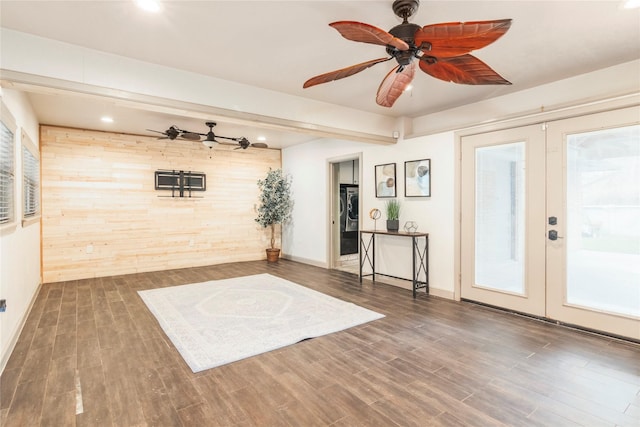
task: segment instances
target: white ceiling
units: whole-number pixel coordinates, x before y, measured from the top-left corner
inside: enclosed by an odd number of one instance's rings
[[[346,40],[327,24],[339,20],[361,21],[387,30],[401,22],[391,11],[391,1],[163,1],[161,14],[151,14],[141,11],[130,1],[2,1],[0,5],[0,20],[2,27],[144,61],[297,96],[393,117],[415,117],[514,92],[640,58],[640,9],[626,10],[621,7],[622,1],[422,1],[419,10],[409,21],[421,25],[443,22],[487,20],[513,18],[512,27],[500,40],[473,53],[511,82],[512,86],[468,86],[442,82],[417,70],[413,91],[402,95],[392,108],[379,107],[375,102],[375,94],[381,80],[392,67],[392,62],[380,64],[351,77],[306,89],[301,87],[309,77],[386,55],[383,47]],[[195,132],[205,132],[204,119],[119,107],[113,109],[120,118],[111,126],[96,124],[96,117],[104,107],[104,101],[93,97],[77,97],[73,94],[32,93],[30,97],[40,121],[44,123],[149,135],[148,128],[162,130],[173,124]],[[244,135],[254,142],[260,132],[281,147],[310,140],[313,136],[220,123],[215,132],[227,136]]]

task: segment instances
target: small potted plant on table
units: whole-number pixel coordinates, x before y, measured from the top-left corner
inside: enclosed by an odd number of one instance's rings
[[[399,231],[399,215],[401,207],[400,201],[396,199],[390,199],[385,204],[386,215],[387,215],[386,227],[388,231]]]

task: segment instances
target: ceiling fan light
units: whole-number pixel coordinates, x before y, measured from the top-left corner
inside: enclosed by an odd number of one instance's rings
[[[202,141],[202,142],[206,147],[211,148],[218,144],[218,143],[219,142],[214,139],[210,139],[208,138]]]
[[[141,9],[148,12],[154,13],[158,13],[160,10],[160,4],[158,0],[135,0],[136,5]]]

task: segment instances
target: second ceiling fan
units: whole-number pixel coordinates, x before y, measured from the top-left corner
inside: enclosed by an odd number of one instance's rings
[[[350,21],[340,21],[329,24],[348,40],[385,46],[389,56],[368,61],[316,76],[306,81],[302,87],[306,88],[351,76],[379,63],[395,59],[397,64],[385,77],[379,87],[376,98],[377,104],[390,108],[413,80],[417,63],[423,72],[441,80],[470,85],[511,84],[478,58],[470,54],[471,51],[482,48],[492,43],[505,34],[511,25],[511,19],[484,21],[442,23],[422,27],[407,21],[418,10],[419,0],[395,0],[392,6],[394,13],[404,21],[387,32],[387,31],[365,23]]]
[[[167,130],[163,132],[147,129],[149,131],[160,133],[165,136],[158,139],[167,139],[174,140],[178,138],[182,139],[202,142],[206,147],[213,148],[216,144],[237,145],[235,144],[222,142],[217,140],[217,138],[234,141],[239,145],[236,149],[246,149],[249,147],[264,148],[268,148],[267,144],[263,143],[251,143],[246,137],[230,137],[218,135],[213,132],[213,128],[218,124],[215,122],[206,122],[205,125],[209,127],[209,131],[206,133],[201,133],[193,132],[181,129],[174,125],[170,126]],[[200,138],[204,135],[204,139]]]

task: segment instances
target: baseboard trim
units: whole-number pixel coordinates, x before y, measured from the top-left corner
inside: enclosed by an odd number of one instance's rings
[[[376,275],[376,279],[374,283],[383,283],[389,285],[395,286],[412,291],[412,282],[409,280],[404,280],[386,276]],[[446,299],[454,300],[454,292],[442,289],[436,288],[429,286],[429,295],[438,297]],[[424,289],[418,290],[418,295],[424,294]],[[370,276],[369,278],[365,278],[365,280],[370,280]]]
[[[11,338],[8,346],[0,361],[0,374],[3,373],[8,361],[14,350],[18,340],[21,334],[27,319],[40,292],[42,285],[42,281],[36,289],[32,297],[27,309],[23,315],[21,320],[15,332]]]
[[[320,262],[318,261],[305,258],[282,253],[281,258],[289,260],[319,267],[324,268],[328,268],[328,266],[326,262]]]

